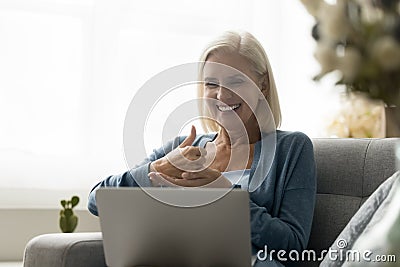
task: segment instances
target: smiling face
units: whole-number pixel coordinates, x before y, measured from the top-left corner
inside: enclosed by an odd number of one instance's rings
[[[258,131],[258,125],[254,114],[252,110],[256,110],[259,100],[264,98],[258,86],[260,86],[260,79],[253,69],[247,59],[240,55],[235,53],[215,53],[210,55],[205,64],[203,69],[204,89],[204,97],[210,100],[206,102],[211,116],[221,125],[227,130],[236,130],[242,127],[241,124],[243,124],[247,131]]]

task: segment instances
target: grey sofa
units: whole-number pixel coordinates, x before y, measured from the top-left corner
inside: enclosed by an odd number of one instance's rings
[[[318,181],[317,197],[311,236],[308,247],[318,252],[328,248],[360,207],[379,185],[396,171],[396,163],[394,150],[400,140],[395,138],[386,139],[313,139],[317,167]],[[27,244],[24,257],[24,267],[45,267],[49,266],[66,267],[76,267],[105,266],[104,256],[101,233],[49,234],[36,237]],[[319,261],[303,262],[300,266],[319,266]]]

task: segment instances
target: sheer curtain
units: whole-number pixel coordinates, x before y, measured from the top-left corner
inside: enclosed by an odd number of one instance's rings
[[[174,1],[86,0],[3,0],[0,5],[0,207],[57,207],[59,198],[77,194],[81,196],[83,208],[88,191],[95,183],[109,175],[126,171],[123,153],[122,136],[125,113],[133,96],[143,83],[157,73],[175,65],[196,61],[205,45],[214,37],[224,31],[232,29],[246,30],[254,34],[263,44],[270,58],[276,78],[284,117],[283,129],[303,131],[311,136],[318,136],[320,127],[319,120],[315,115],[317,109],[323,110],[329,91],[311,82],[311,76],[319,70],[312,57],[313,43],[309,33],[313,22],[299,1],[232,0]],[[159,146],[159,140],[146,139],[147,147]],[[188,91],[188,98],[196,96],[194,91]]]

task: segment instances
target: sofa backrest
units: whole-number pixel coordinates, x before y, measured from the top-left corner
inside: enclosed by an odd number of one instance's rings
[[[370,139],[341,139],[319,138],[313,140],[315,156],[317,168],[317,197],[312,229],[308,249],[314,249],[318,256],[321,250],[328,249],[358,209],[383,181],[391,176],[396,170],[395,147],[400,144],[400,138]],[[307,266],[319,266],[315,263],[308,263]]]

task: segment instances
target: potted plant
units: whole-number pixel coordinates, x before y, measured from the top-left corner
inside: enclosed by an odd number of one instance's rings
[[[74,196],[69,200],[61,200],[61,206],[64,208],[60,211],[59,226],[63,233],[72,233],[76,229],[78,222],[78,217],[74,214],[73,209],[79,202],[79,198],[78,196]]]
[[[301,0],[308,11],[315,19],[315,23],[311,33],[316,42],[316,49],[314,55],[321,67],[321,71],[315,76],[313,80],[319,80],[329,73],[335,71],[341,73],[337,83],[345,86],[347,92],[360,92],[372,99],[382,100],[386,106],[387,125],[394,127],[389,135],[396,135],[400,133],[400,13],[400,0],[332,0],[330,4],[322,0]]]

